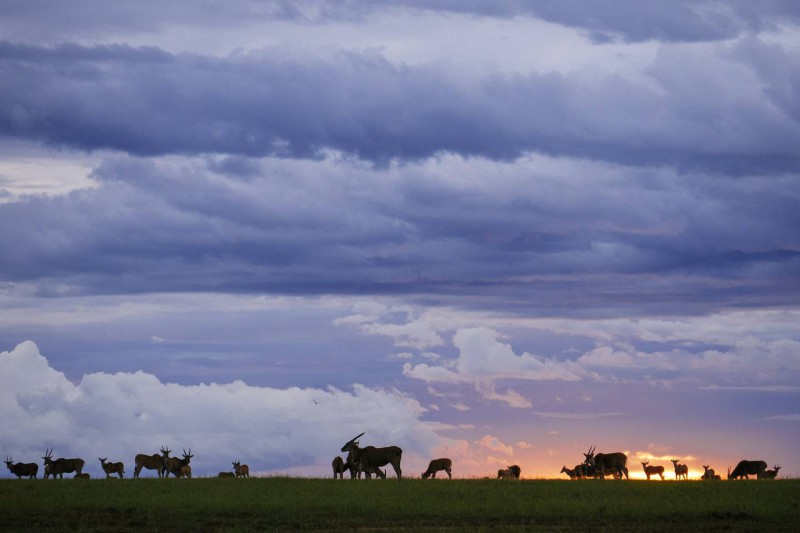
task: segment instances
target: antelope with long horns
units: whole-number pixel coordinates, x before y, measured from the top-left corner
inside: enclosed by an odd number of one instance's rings
[[[78,458],[66,459],[64,458],[52,459],[52,448],[46,450],[46,455],[42,458],[44,461],[45,471],[44,478],[47,479],[51,474],[55,480],[56,476],[63,479],[63,474],[75,472],[79,476],[86,462],[82,459]]]
[[[401,448],[394,446],[382,447],[378,448],[371,446],[360,448],[357,439],[364,435],[363,432],[346,443],[341,449],[342,452],[351,452],[353,457],[353,461],[356,465],[358,470],[364,472],[367,479],[370,479],[374,469],[390,464],[392,465],[398,479],[400,481],[402,473],[400,465],[402,454]]]
[[[617,470],[620,474],[620,479],[623,473],[628,480],[627,456],[621,452],[607,453],[595,453],[596,445],[591,447],[587,453],[584,453],[585,459],[584,464],[594,468],[601,479],[604,479],[606,472],[613,474]]]

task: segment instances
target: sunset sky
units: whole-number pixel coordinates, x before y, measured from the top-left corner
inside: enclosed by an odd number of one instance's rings
[[[130,477],[135,454],[192,448],[195,475],[215,475],[238,459],[261,475],[330,476],[330,463],[347,440],[364,431],[361,444],[402,446],[404,473],[418,477],[432,457],[452,457],[455,477],[490,475],[511,464],[521,465],[523,477],[564,477],[558,470],[580,463],[589,447],[628,453],[630,473],[643,477],[641,461],[663,465],[674,480],[671,458],[680,458],[697,478],[707,463],[721,473],[741,459],[763,459],[783,476],[800,477],[800,60],[800,4],[793,0],[599,0],[594,2],[477,0],[74,1],[0,0],[0,377],[0,454],[39,464],[47,446],[58,456],[84,458],[93,477],[101,472],[98,457],[125,462]]]

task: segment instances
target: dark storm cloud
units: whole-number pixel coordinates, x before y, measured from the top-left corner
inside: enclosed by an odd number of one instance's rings
[[[769,66],[770,59],[786,56],[780,46],[765,47],[751,42],[701,58],[687,58],[682,50],[662,50],[648,73],[650,83],[635,82],[613,73],[575,72],[567,74],[493,75],[468,81],[434,67],[393,65],[379,55],[344,53],[331,60],[292,60],[266,52],[220,58],[170,54],[155,48],[62,45],[53,48],[0,44],[0,97],[5,103],[0,112],[0,134],[83,150],[113,149],[139,155],[220,153],[243,156],[274,155],[314,159],[330,148],[381,164],[396,159],[417,160],[446,152],[504,160],[532,152],[578,157],[640,165],[665,165],[735,174],[796,170],[800,165],[796,149],[800,142],[800,129],[793,104],[798,81]],[[731,74],[739,77],[737,85],[730,84]],[[757,58],[758,68],[748,61]]]
[[[0,205],[0,266],[5,281],[34,284],[43,295],[71,288],[77,294],[193,291],[268,292],[294,294],[418,294],[431,303],[452,301],[512,311],[559,312],[574,309],[647,309],[654,313],[733,306],[780,305],[797,300],[800,265],[796,229],[800,224],[797,181],[789,178],[728,179],[640,172],[626,167],[570,169],[580,176],[571,181],[538,174],[536,162],[508,164],[450,159],[403,167],[401,179],[393,169],[368,169],[358,164],[250,159],[246,179],[216,174],[228,160],[186,162],[176,165],[129,158],[110,159],[94,172],[98,187],[58,197],[30,197]],[[488,172],[495,176],[491,183],[482,181]]]

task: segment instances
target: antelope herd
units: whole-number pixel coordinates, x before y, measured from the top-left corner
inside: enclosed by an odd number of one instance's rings
[[[391,465],[399,481],[402,475],[401,466],[402,450],[396,446],[378,447],[370,446],[360,448],[358,439],[365,434],[363,432],[343,445],[340,451],[347,452],[347,458],[335,457],[332,462],[333,478],[343,479],[344,472],[349,472],[351,480],[361,478],[362,472],[367,480],[373,475],[380,478],[386,478],[386,470],[379,468]],[[627,457],[623,452],[605,453],[595,453],[596,446],[592,446],[584,456],[584,461],[571,469],[563,466],[560,472],[566,474],[571,479],[604,478],[608,475],[616,479],[628,478]],[[190,450],[183,450],[182,458],[170,457],[171,449],[162,446],[159,454],[137,454],[134,460],[135,466],[133,478],[138,478],[142,469],[155,470],[159,478],[167,478],[171,474],[177,478],[192,478],[191,460],[194,456]],[[42,459],[44,466],[44,478],[63,478],[63,474],[74,473],[73,479],[90,479],[90,474],[82,472],[86,462],[79,458],[52,458],[53,449],[48,447]],[[781,466],[776,464],[772,470],[767,470],[767,463],[762,460],[741,460],[732,471],[729,466],[727,479],[732,480],[754,476],[758,479],[775,479]],[[36,479],[39,471],[39,464],[15,462],[9,455],[4,462],[11,473],[18,478]],[[448,458],[431,459],[426,471],[421,474],[421,479],[436,478],[436,473],[443,471],[452,480],[452,461]],[[107,479],[115,475],[120,479],[124,478],[125,471],[123,462],[108,462],[108,458],[98,458]],[[218,478],[250,478],[249,466],[238,461],[232,462],[233,471],[219,472]],[[665,467],[660,465],[650,465],[648,461],[641,461],[647,480],[657,476],[664,480]],[[497,471],[497,479],[520,479],[521,469],[517,464]],[[679,463],[680,459],[672,458],[675,480],[688,480],[688,465]],[[699,480],[720,480],[721,476],[708,465],[703,465],[704,472]]]
[[[627,456],[620,452],[609,454],[594,454],[595,448],[593,445],[585,455],[585,461],[569,470],[564,464],[560,472],[566,474],[570,479],[597,478],[603,479],[606,474],[612,474],[616,479],[621,479],[623,474],[628,479]],[[755,461],[741,460],[733,471],[728,469],[728,479],[749,479],[749,475],[755,475],[757,479],[775,479],[781,467],[777,465],[771,470],[766,470],[768,464],[763,461]],[[650,465],[648,461],[641,462],[647,481],[656,476],[664,480],[665,467],[660,465]],[[688,465],[679,463],[680,459],[675,458],[670,460],[673,464],[676,480],[688,480]],[[704,472],[699,480],[719,480],[722,478],[708,465],[703,465]]]

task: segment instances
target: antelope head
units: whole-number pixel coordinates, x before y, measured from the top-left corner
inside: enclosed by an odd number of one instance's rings
[[[190,459],[195,456],[191,453],[191,449],[190,447],[188,454],[184,448],[183,453],[183,458],[186,462],[186,464],[189,464],[190,463]]]
[[[8,455],[4,462],[10,469],[13,463],[13,458],[9,456]]]
[[[642,466],[645,467],[649,464],[649,461],[645,462],[641,462]]]
[[[46,462],[44,463],[48,463],[52,461],[52,448],[47,448],[46,451],[45,456],[41,458]]]
[[[780,470],[781,466],[779,465],[775,465],[774,467],[773,465],[773,469],[777,474],[778,470]]]
[[[596,448],[596,445],[593,445],[588,451],[588,452],[583,454],[585,457],[585,463],[590,465],[594,465],[594,452]]]

